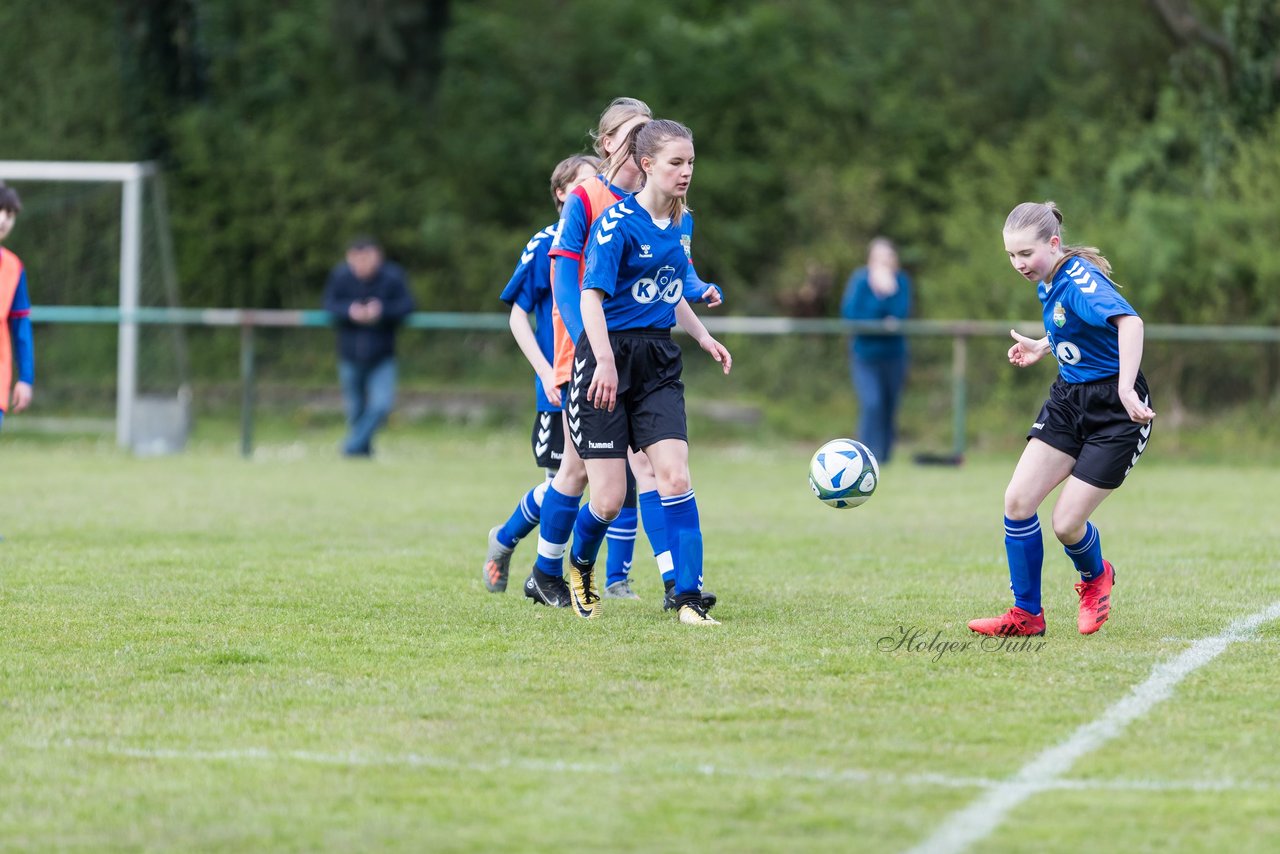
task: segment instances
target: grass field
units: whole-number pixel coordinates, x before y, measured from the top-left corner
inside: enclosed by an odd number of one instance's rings
[[[1279,472],[1162,461],[1157,441],[1124,488],[1095,515],[1118,576],[1112,621],[1095,637],[1077,635],[1071,564],[1052,541],[1046,545],[1047,636],[1031,646],[991,649],[971,641],[965,622],[1008,607],[999,511],[1012,456],[972,460],[959,469],[887,466],[879,493],[859,510],[828,510],[806,490],[807,446],[694,446],[693,466],[706,540],[708,587],[719,593],[718,629],[683,628],[660,609],[660,582],[641,540],[634,573],[643,602],[612,603],[591,623],[529,603],[518,591],[533,551],[527,542],[517,552],[511,593],[487,595],[478,576],[487,532],[536,478],[523,435],[494,432],[473,440],[445,432],[388,436],[382,456],[368,465],[337,460],[331,437],[263,445],[253,463],[236,459],[233,443],[200,443],[181,457],[135,461],[101,441],[0,438],[6,496],[0,551],[0,850],[871,851],[963,848],[945,828],[970,829],[974,851],[1273,851],[1280,836],[1280,611]],[[1148,681],[1165,666],[1212,648],[1159,687]],[[1231,636],[1229,625],[1273,609]],[[890,648],[907,631],[915,648]]]

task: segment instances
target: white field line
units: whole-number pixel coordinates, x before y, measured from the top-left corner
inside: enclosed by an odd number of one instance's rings
[[[1192,673],[1216,659],[1233,643],[1248,640],[1263,624],[1280,618],[1280,600],[1256,613],[1236,620],[1219,635],[1198,640],[1176,658],[1156,665],[1148,678],[1090,722],[1080,727],[1064,741],[1045,750],[1021,768],[1014,776],[991,788],[965,808],[952,814],[931,836],[910,850],[910,854],[944,854],[963,851],[995,830],[1012,810],[1036,793],[1055,788],[1076,761],[1121,734],[1129,724],[1172,695],[1176,686]]]
[[[387,767],[424,768],[475,773],[491,773],[512,770],[541,774],[616,776],[627,777],[645,773],[644,767],[615,763],[600,763],[510,758],[500,758],[485,762],[467,761],[415,753],[384,754],[355,751],[333,753],[320,751],[237,748],[212,750],[128,747],[78,740],[28,742],[29,749],[74,751],[83,755],[104,755],[141,760],[206,763],[291,762],[341,767]],[[916,787],[999,789],[1008,785],[1008,780],[929,773],[898,774],[857,769],[716,766],[703,764],[685,767],[669,766],[666,770],[729,780],[792,781],[828,784],[876,784]],[[1056,778],[1045,789],[1076,790],[1224,792],[1239,791],[1280,791],[1280,785],[1228,779],[1166,780],[1121,779],[1109,780],[1074,780]]]

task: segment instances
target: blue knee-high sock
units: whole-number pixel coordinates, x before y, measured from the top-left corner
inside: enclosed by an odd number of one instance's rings
[[[675,581],[675,569],[667,540],[665,511],[662,506],[662,498],[656,490],[639,494],[638,499],[641,521],[643,525],[664,583]]]
[[[594,509],[589,501],[578,512],[573,530],[573,546],[571,552],[571,559],[580,564],[595,564],[599,551],[612,520],[602,518]]]
[[[1043,540],[1038,517],[1034,515],[1028,519],[1016,520],[1005,517],[1005,543],[1012,589],[1016,606],[1037,616],[1041,611],[1041,580],[1044,552]]]
[[[563,576],[563,556],[573,527],[581,496],[567,496],[560,493],[552,486],[548,485],[542,503],[537,559],[534,566],[547,575],[556,576]]]
[[[606,585],[627,579],[632,565],[637,531],[637,509],[634,505],[629,507],[624,505],[616,518],[610,525],[606,534],[608,544]]]
[[[541,514],[541,507],[550,482],[544,481],[524,495],[509,518],[500,529],[497,535],[498,541],[507,547],[513,547],[538,526]]]
[[[1101,576],[1104,570],[1099,531],[1091,522],[1086,522],[1086,531],[1084,537],[1077,543],[1073,545],[1064,545],[1064,550],[1074,563],[1076,569],[1084,581],[1089,581]]]
[[[675,578],[674,595],[690,594],[701,591],[703,568],[703,545],[698,511],[693,489],[683,494],[675,496],[662,496],[661,501],[665,516],[667,537],[675,567]]]
[[[627,468],[627,487],[622,507],[618,516],[611,524],[606,536],[608,544],[606,584],[628,579],[633,562],[635,543],[637,511],[637,495],[636,480],[629,464]]]

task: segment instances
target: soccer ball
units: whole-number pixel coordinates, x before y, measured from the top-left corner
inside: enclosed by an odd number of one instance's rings
[[[876,489],[879,479],[878,463],[869,449],[863,444],[855,440],[842,438],[827,442],[814,454],[809,467],[809,484],[814,494],[824,503],[837,508],[847,508],[859,506],[868,500]]]

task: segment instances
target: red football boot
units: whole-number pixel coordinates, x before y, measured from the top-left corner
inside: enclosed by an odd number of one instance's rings
[[[968,627],[973,631],[983,635],[1000,636],[1040,636],[1045,634],[1045,622],[1043,609],[1037,616],[1017,607],[1012,607],[1004,614],[997,617],[976,619],[968,623]]]
[[[1078,621],[1079,633],[1088,635],[1095,632],[1108,620],[1111,603],[1111,593],[1115,576],[1114,567],[1104,559],[1103,563],[1104,571],[1099,577],[1088,582],[1082,581],[1074,586],[1080,598]]]

